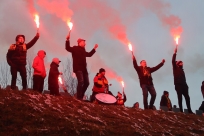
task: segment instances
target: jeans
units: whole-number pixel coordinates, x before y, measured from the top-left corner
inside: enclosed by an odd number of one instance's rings
[[[44,84],[44,78],[42,76],[38,75],[34,75],[33,78],[33,90],[37,91],[41,93],[43,92]]]
[[[192,112],[190,104],[190,98],[188,92],[188,86],[186,85],[175,85],[175,89],[177,93],[178,98],[178,102],[179,106],[181,112],[183,112],[182,101],[182,95],[183,95],[186,101],[187,109],[188,107],[188,112],[191,113]]]
[[[27,78],[26,69],[24,65],[20,65],[16,67],[11,67],[11,70],[10,68],[12,77],[11,82],[11,89],[16,89],[16,82],[17,76],[17,72],[20,72],[20,75],[22,79],[22,83],[23,89],[27,89]]]
[[[153,107],[156,97],[156,93],[155,89],[153,85],[149,85],[143,84],[142,84],[141,88],[142,86],[143,95],[143,99],[144,109],[148,109],[148,91],[151,95],[150,104],[149,109],[153,109]]]
[[[75,73],[78,81],[77,90],[77,99],[82,100],[85,93],[89,85],[89,80],[88,73],[86,73],[88,72],[78,71]]]

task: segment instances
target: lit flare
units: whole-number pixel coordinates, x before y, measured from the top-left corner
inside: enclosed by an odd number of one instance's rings
[[[34,20],[36,24],[36,25],[38,29],[40,24],[39,19],[39,15],[35,14],[35,19]]]
[[[67,24],[70,29],[71,30],[72,30],[73,24],[72,22],[68,21],[67,20]]]
[[[176,43],[176,45],[178,45],[180,36],[176,36],[174,39]]]
[[[59,75],[58,79],[61,85],[62,83],[63,85],[62,79]]]
[[[132,51],[132,46],[130,42],[128,45],[130,51]]]
[[[121,81],[122,86],[124,89],[124,81]]]

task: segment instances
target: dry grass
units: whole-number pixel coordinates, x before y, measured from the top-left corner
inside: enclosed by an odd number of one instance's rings
[[[153,135],[157,136],[164,135],[176,135],[180,136],[197,135],[204,135],[204,117],[195,115],[188,115],[181,113],[146,110],[138,110],[130,108],[112,105],[98,105],[87,102],[79,101],[70,96],[63,96],[55,97],[48,94],[44,95],[31,91],[16,91],[0,90],[0,135],[48,135],[87,135],[91,136],[102,135],[117,135],[134,136]]]

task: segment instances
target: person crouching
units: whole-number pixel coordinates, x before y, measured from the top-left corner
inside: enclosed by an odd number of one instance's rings
[[[105,76],[105,71],[106,73],[105,69],[101,68],[100,70],[99,68],[99,73],[97,73],[94,79],[94,85],[92,91],[93,91],[92,93],[91,102],[95,101],[96,98],[95,97],[96,94],[101,93],[107,93],[112,95],[112,94],[109,90],[108,81]]]
[[[50,66],[50,69],[48,79],[48,88],[50,91],[50,95],[60,96],[58,95],[60,95],[59,92],[59,88],[58,79],[59,75],[62,75],[62,73],[58,71],[59,64],[61,61],[57,58],[53,58],[52,62]]]
[[[116,97],[117,101],[116,100],[116,105],[124,105],[124,104],[126,101],[126,96],[124,92],[123,93],[124,98],[122,98],[122,95],[119,91],[118,94]]]

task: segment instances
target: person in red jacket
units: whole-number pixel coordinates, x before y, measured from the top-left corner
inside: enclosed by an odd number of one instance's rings
[[[46,72],[44,64],[44,59],[46,55],[46,52],[42,50],[40,50],[37,55],[34,59],[33,64],[32,66],[34,70],[33,79],[33,90],[35,90],[41,93],[42,93],[44,85],[44,80],[46,76]]]
[[[92,91],[93,91],[91,97],[92,95],[91,100],[92,101],[93,101],[97,98],[95,98],[96,94],[101,93],[105,93],[109,94],[113,95],[112,94],[109,90],[108,80],[107,80],[105,76],[105,72],[106,72],[104,68],[100,68],[99,71],[94,78],[94,85]]]
[[[7,61],[10,67],[12,77],[11,82],[11,89],[14,90],[16,89],[16,86],[17,72],[19,72],[22,79],[22,82],[23,90],[26,90],[27,88],[27,80],[26,65],[27,50],[31,48],[36,42],[39,38],[39,33],[37,33],[35,37],[28,43],[26,45],[25,40],[25,36],[23,35],[17,35],[15,39],[16,41],[16,43],[11,45],[9,49],[8,48],[7,57]]]
[[[78,46],[76,46],[70,47],[70,43],[69,38],[70,40],[70,34],[69,34],[66,39],[66,43],[65,46],[66,50],[72,53],[73,63],[73,70],[76,75],[78,81],[77,92],[77,99],[82,100],[87,89],[89,85],[89,79],[87,69],[86,57],[91,57],[96,51],[97,46],[98,48],[98,44],[95,44],[94,48],[89,52],[86,52],[85,47],[86,45],[85,40],[80,38],[77,40]]]
[[[143,97],[144,109],[154,109],[153,107],[156,97],[156,93],[153,83],[151,73],[155,72],[156,71],[164,65],[165,61],[164,58],[161,63],[154,67],[147,67],[147,64],[145,60],[143,60],[140,62],[140,66],[138,66],[135,56],[134,55],[132,56],[133,60],[133,65],[135,69],[138,74],[141,88],[142,88],[143,93]],[[150,105],[148,108],[148,91],[151,95]]]

